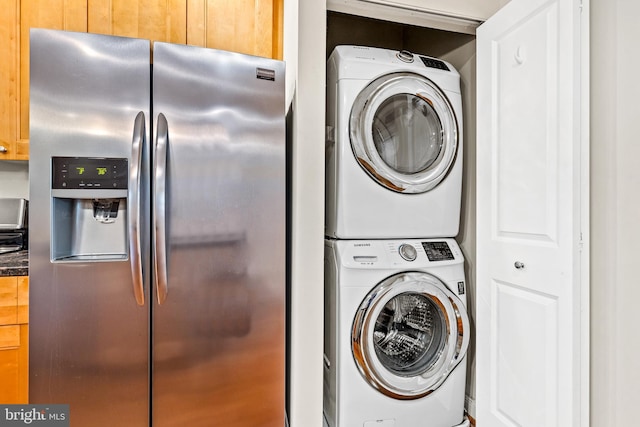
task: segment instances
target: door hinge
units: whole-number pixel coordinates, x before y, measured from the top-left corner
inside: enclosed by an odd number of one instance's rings
[[[579,0],[579,7],[581,13],[583,10],[583,0]]]

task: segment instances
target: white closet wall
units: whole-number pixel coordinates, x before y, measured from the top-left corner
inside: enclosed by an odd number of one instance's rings
[[[0,161],[0,198],[29,198],[29,185],[28,180],[29,170],[27,161]]]
[[[494,12],[509,1],[507,0],[488,0],[480,1],[458,0],[431,0],[427,1],[421,0],[369,0],[367,2],[387,5],[437,14],[449,15],[471,19],[484,20],[488,19]]]
[[[637,309],[640,298],[640,281],[638,271],[638,260],[640,256],[640,169],[638,165],[640,146],[638,131],[640,88],[638,81],[640,58],[637,54],[637,46],[640,39],[640,2],[628,0],[591,0],[591,243],[591,427],[605,427],[635,425],[638,421],[637,399],[640,376],[638,357],[640,350]]]

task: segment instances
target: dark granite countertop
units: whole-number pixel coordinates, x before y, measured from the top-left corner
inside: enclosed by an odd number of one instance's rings
[[[21,251],[13,252],[2,254],[0,254],[0,276],[28,276],[28,250],[23,250]]]

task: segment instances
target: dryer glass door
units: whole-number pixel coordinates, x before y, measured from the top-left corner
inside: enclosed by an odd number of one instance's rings
[[[398,399],[414,399],[422,397],[437,389],[465,356],[469,338],[469,321],[463,302],[433,275],[420,272],[408,272],[389,277],[374,288],[363,301],[355,317],[352,330],[352,351],[361,374],[372,386],[386,395]]]
[[[411,73],[392,73],[374,80],[359,94],[354,103],[350,119],[350,136],[352,149],[357,160],[363,169],[379,184],[393,191],[405,193],[421,193],[431,190],[445,177],[454,162],[458,145],[458,133],[457,121],[451,105],[445,94],[430,80],[420,75]]]
[[[429,168],[438,160],[443,149],[444,142],[443,137],[444,133],[441,121],[431,104],[421,97],[405,93],[399,93],[386,98],[377,109],[372,126],[372,136],[376,150],[384,162],[394,170],[404,174],[416,174]]]

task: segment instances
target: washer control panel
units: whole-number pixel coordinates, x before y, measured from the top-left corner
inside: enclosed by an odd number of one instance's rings
[[[427,242],[422,242],[423,247],[430,262],[431,261],[439,261],[454,260],[455,258],[448,243],[444,241],[431,241]]]
[[[434,266],[456,265],[464,262],[462,252],[454,238],[435,238],[433,239],[376,240],[335,241],[333,244],[340,250],[343,265],[354,268],[379,268],[400,267],[423,268]]]
[[[387,247],[387,264],[393,266],[417,268],[456,264],[463,262],[463,255],[456,241],[450,238],[432,239],[412,239],[391,241],[387,241],[383,244]]]

